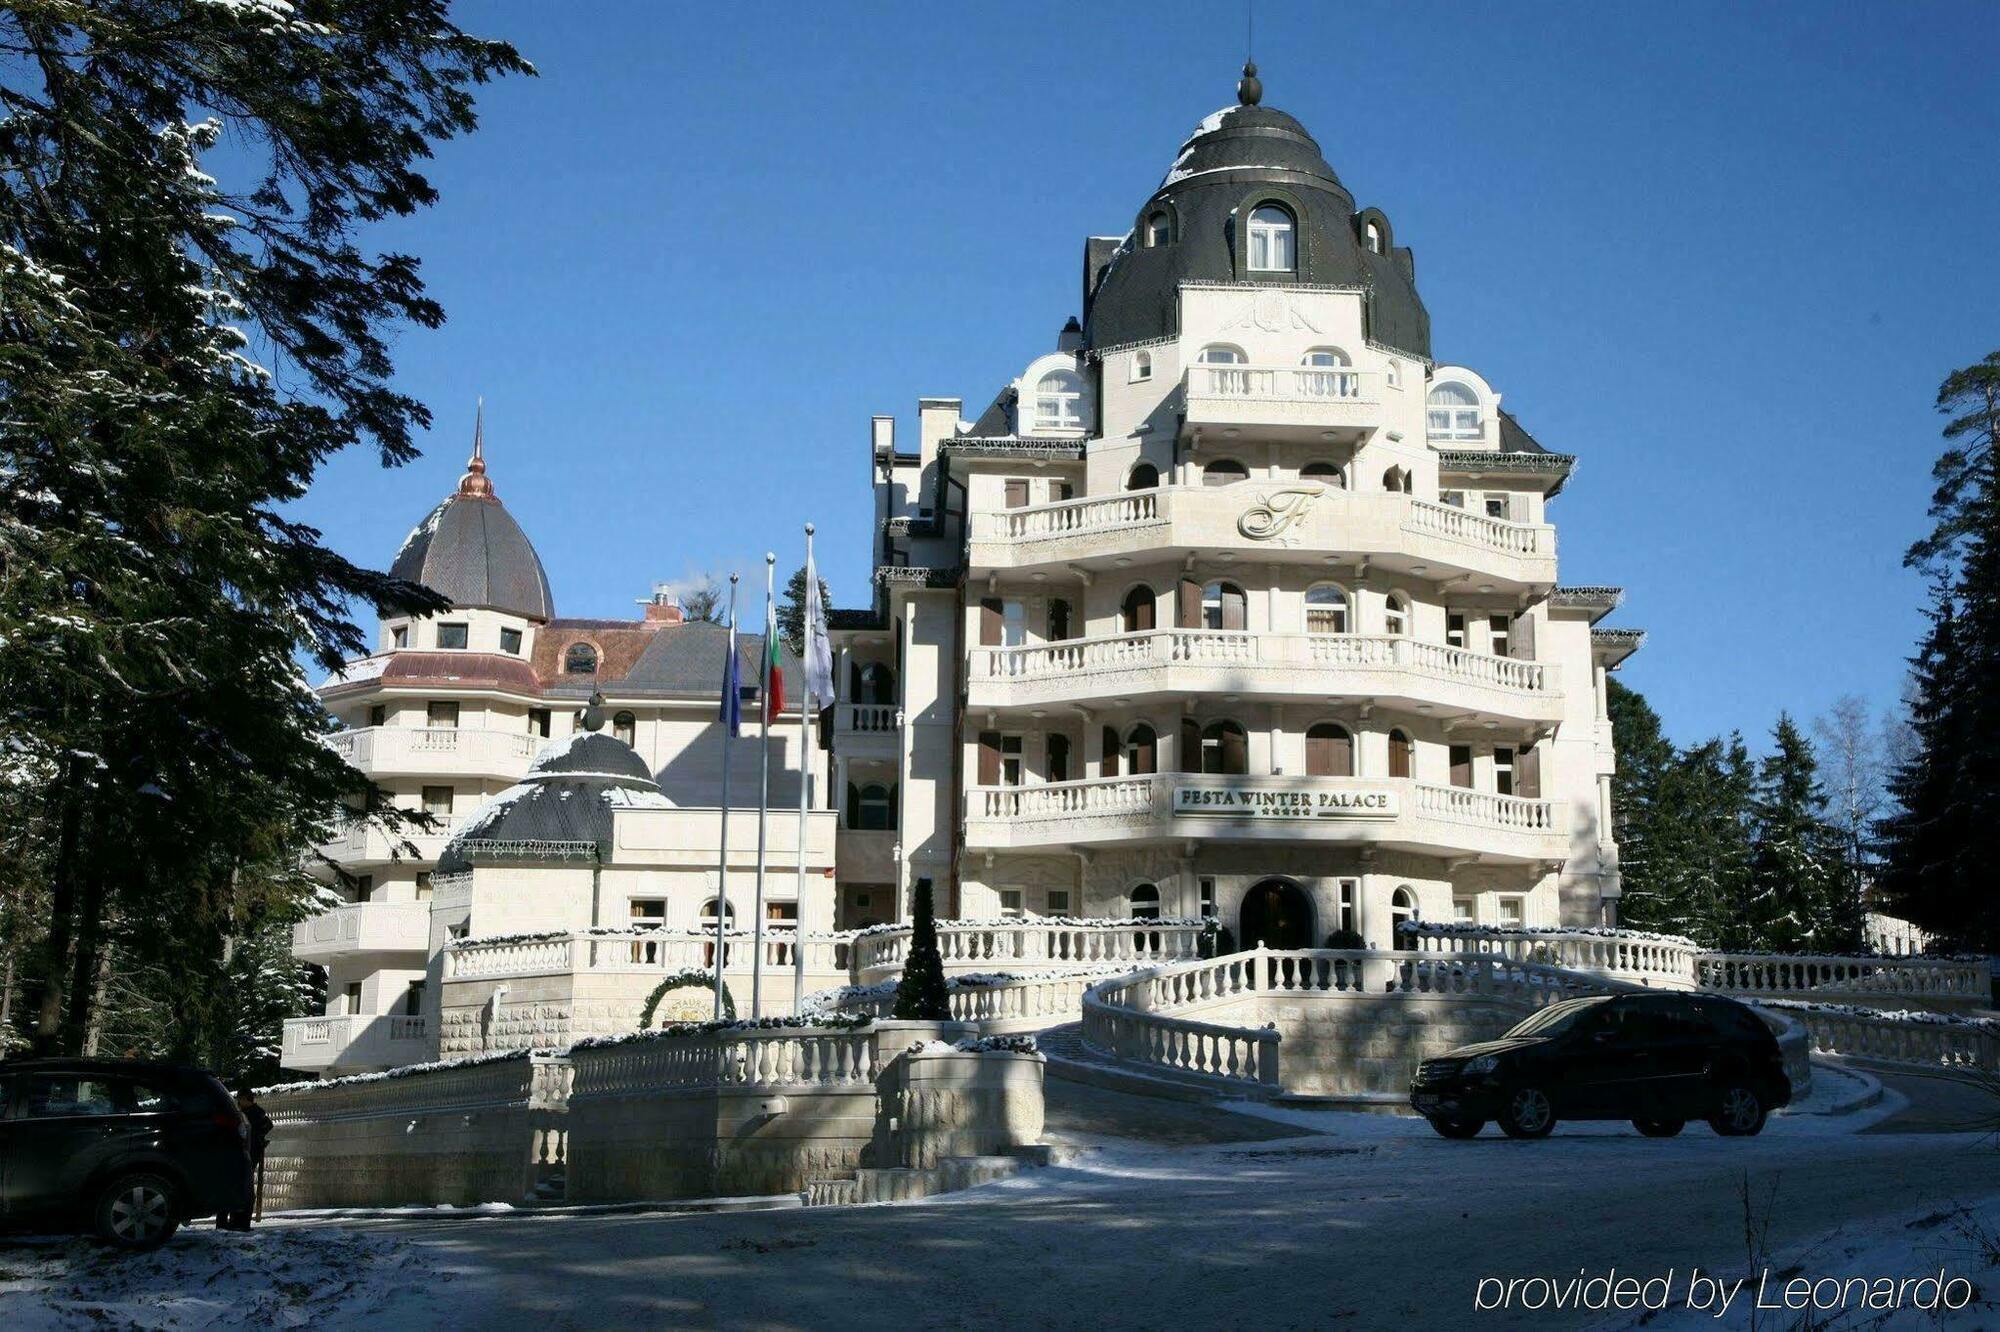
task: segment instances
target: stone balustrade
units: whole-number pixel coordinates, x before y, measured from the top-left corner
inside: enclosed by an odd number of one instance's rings
[[[1107,974],[1101,969],[1084,973],[1029,976],[991,982],[972,977],[948,978],[948,1001],[951,1020],[981,1034],[997,1035],[1035,1032],[1076,1021],[1084,993]],[[893,1016],[896,998],[894,981],[886,980],[843,995],[830,1011],[883,1018]]]
[[[1543,555],[1553,547],[1553,531],[1549,527],[1516,523],[1495,518],[1460,507],[1413,499],[1404,525],[1410,531],[1520,555]]]
[[[676,1033],[577,1046],[571,1053],[576,1069],[571,1095],[577,1098],[630,1095],[646,1089],[843,1087],[871,1087],[880,1065],[875,1029],[846,1030],[803,1026]]]
[[[1587,930],[1509,930],[1500,928],[1466,931],[1456,927],[1419,926],[1405,932],[1405,941],[1418,951],[1428,953],[1460,953],[1469,951],[1607,976],[1646,985],[1684,989],[1695,988],[1695,960],[1700,952],[1691,941],[1633,933],[1619,934]]]
[[[1972,1077],[1984,1083],[2000,1074],[2000,1022],[1921,1012],[1877,1011],[1854,1006],[1768,1000],[1759,1002],[1767,1010],[1797,1020],[1810,1032],[1813,1051],[1857,1060]]]
[[[939,948],[947,973],[1128,964],[1133,967],[1197,956],[1203,928],[1199,922],[1082,922],[1024,919],[997,921],[939,921],[936,928]],[[901,975],[912,934],[908,925],[864,932],[851,942],[854,980],[867,984]]]
[[[572,932],[528,939],[464,940],[445,945],[442,973],[446,981],[592,973],[648,971],[666,974],[714,968],[715,934],[711,931],[631,929]],[[803,940],[805,970],[809,978],[822,984],[849,973],[852,938],[846,935],[808,935]],[[761,944],[763,969],[767,977],[794,973],[800,941],[795,930],[765,930]],[[731,931],[724,934],[724,977],[749,976],[758,943],[748,931]]]

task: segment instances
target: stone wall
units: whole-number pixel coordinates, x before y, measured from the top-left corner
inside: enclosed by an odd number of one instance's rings
[[[1285,1094],[1307,1097],[1405,1099],[1418,1062],[1461,1045],[1495,1039],[1527,1016],[1518,1006],[1461,995],[1383,994],[1327,992],[1259,995],[1174,1013],[1217,1024],[1247,1027],[1274,1025],[1280,1034],[1279,1069]]]

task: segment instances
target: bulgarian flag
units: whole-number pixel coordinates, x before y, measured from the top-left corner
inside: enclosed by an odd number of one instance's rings
[[[775,617],[775,608],[767,598],[767,618],[765,642],[767,680],[764,704],[764,721],[768,725],[784,708],[784,684],[781,666],[781,640]]]

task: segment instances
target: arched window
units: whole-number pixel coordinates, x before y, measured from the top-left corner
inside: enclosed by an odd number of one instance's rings
[[[1157,886],[1150,883],[1141,883],[1133,887],[1128,894],[1128,913],[1132,918],[1150,920],[1160,918],[1160,894]]]
[[[1389,759],[1388,775],[1393,778],[1409,778],[1413,776],[1414,764],[1414,744],[1408,734],[1400,729],[1392,729],[1388,736]]]
[[[1144,239],[1147,247],[1156,247],[1168,244],[1171,238],[1171,218],[1165,210],[1158,210],[1148,216],[1144,229]]]
[[[1247,230],[1247,268],[1254,272],[1292,271],[1295,267],[1295,228],[1293,216],[1288,210],[1273,204],[1264,204],[1251,211]]]
[[[1133,727],[1123,741],[1124,769],[1128,775],[1137,776],[1153,775],[1157,769],[1157,745],[1155,732],[1150,726],[1142,723]]]
[[[1414,925],[1418,919],[1416,895],[1413,889],[1406,885],[1397,887],[1392,893],[1391,904],[1392,947],[1400,948],[1407,946],[1405,942],[1407,937],[1403,928],[1404,924]]]
[[[1354,775],[1353,742],[1350,733],[1343,727],[1333,723],[1319,723],[1310,727],[1306,734],[1306,775],[1320,777],[1350,777]]]
[[[1154,489],[1159,485],[1159,471],[1153,464],[1146,462],[1139,462],[1132,468],[1126,480],[1125,489],[1131,491]]]
[[[1248,766],[1247,753],[1247,731],[1239,724],[1228,719],[1209,723],[1200,733],[1200,773],[1212,775],[1246,775]]]
[[[1400,362],[1394,358],[1390,358],[1386,363],[1385,374],[1385,384],[1391,388],[1401,388],[1402,382]]]
[[[1213,487],[1226,486],[1247,480],[1249,476],[1248,468],[1239,461],[1228,459],[1220,459],[1206,465],[1203,470],[1203,485]]]
[[[1247,369],[1248,358],[1242,350],[1232,346],[1218,344],[1204,347],[1198,357],[1198,363],[1204,368],[1196,382],[1209,394],[1236,397],[1246,396],[1251,392],[1253,372]]]
[[[1483,433],[1482,415],[1477,394],[1467,385],[1452,380],[1434,385],[1427,395],[1427,426],[1430,439],[1461,440],[1481,438]]]
[[[1307,634],[1344,634],[1350,632],[1352,627],[1349,596],[1345,589],[1336,584],[1322,583],[1308,589],[1305,596],[1305,625]]]
[[[1051,598],[1048,604],[1047,632],[1046,636],[1049,641],[1063,641],[1071,638],[1071,606],[1066,600],[1059,598]]]
[[[1156,627],[1156,598],[1152,589],[1142,584],[1131,589],[1127,592],[1121,603],[1121,620],[1123,632],[1130,633],[1150,631]]]
[[[1330,462],[1322,461],[1307,464],[1300,471],[1301,479],[1340,488],[1345,488],[1345,474],[1338,465]]]
[[[1217,581],[1205,585],[1202,591],[1202,628],[1217,630],[1243,630],[1247,628],[1247,598],[1242,588],[1232,583]]]
[[[1385,600],[1385,618],[1384,631],[1387,635],[1398,637],[1407,635],[1409,631],[1409,613],[1407,600],[1401,593],[1390,593]]]
[[[1363,238],[1365,247],[1369,252],[1380,255],[1384,252],[1385,244],[1383,235],[1379,224],[1371,220],[1364,225]]]
[[[1079,375],[1070,370],[1055,370],[1044,375],[1037,384],[1035,395],[1035,429],[1040,430],[1079,430],[1083,428],[1082,409],[1082,381]]]
[[[614,716],[612,726],[614,738],[628,746],[634,746],[636,742],[636,717],[631,711],[621,711]]]
[[[596,648],[587,643],[574,643],[567,648],[564,659],[564,674],[581,675],[594,675],[598,669],[598,654]]]
[[[895,702],[895,682],[893,670],[887,663],[871,662],[859,667],[856,702],[874,705],[887,705]]]
[[[1386,491],[1393,493],[1411,493],[1412,489],[1411,473],[1400,466],[1390,466],[1383,475],[1383,486]]]
[[[1198,357],[1199,363],[1211,365],[1236,365],[1247,364],[1247,356],[1241,349],[1223,344],[1213,344],[1203,348]]]
[[[713,937],[715,930],[718,899],[709,899],[700,907],[699,920],[702,931],[709,936],[710,941],[704,945],[704,965],[713,966],[715,961]],[[733,905],[723,904],[724,930],[734,930],[735,914]],[[728,966],[731,945],[725,944],[724,965]]]
[[[1351,368],[1350,357],[1338,348],[1318,348],[1308,352],[1301,363],[1302,367],[1297,377],[1302,395],[1318,398],[1350,398],[1358,395],[1358,377]]]
[[[1152,378],[1153,366],[1152,354],[1147,351],[1141,351],[1135,354],[1132,365],[1131,376],[1132,381],[1147,381]]]
[[[880,783],[868,783],[860,786],[856,792],[855,827],[860,830],[890,830],[893,826],[893,804],[888,786]]]

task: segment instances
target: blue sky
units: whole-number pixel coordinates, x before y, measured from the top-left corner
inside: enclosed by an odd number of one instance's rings
[[[1556,508],[1564,582],[1624,585],[1628,602],[1613,621],[1652,632],[1626,673],[1683,741],[1734,726],[1760,743],[1780,707],[1811,716],[1844,691],[1892,701],[1918,626],[1922,588],[1899,554],[1923,528],[1941,377],[2000,345],[1999,174],[1991,169],[2000,113],[1990,68],[2000,17],[1997,6],[1305,5],[1262,2],[1256,21],[1266,102],[1301,118],[1360,204],[1382,207],[1414,254],[1439,357],[1478,368],[1544,444],[1582,459]],[[437,414],[423,461],[395,472],[358,453],[335,461],[301,509],[346,554],[382,565],[463,467],[476,395],[485,394],[490,475],[541,551],[561,615],[629,615],[650,584],[708,567],[760,570],[767,545],[792,569],[809,519],[838,606],[867,600],[867,418],[892,411],[909,433],[919,395],[962,396],[972,415],[1078,311],[1083,237],[1125,231],[1199,117],[1231,100],[1243,43],[1240,7],[1159,0],[1145,5],[463,5],[471,29],[515,41],[541,73],[487,90],[480,133],[443,149],[433,170],[442,203],[378,239],[418,254],[449,324],[398,339],[398,379]]]

